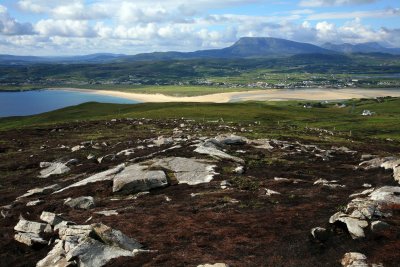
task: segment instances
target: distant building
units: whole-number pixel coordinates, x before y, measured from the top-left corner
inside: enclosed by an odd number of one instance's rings
[[[371,112],[370,110],[363,110],[362,114],[360,115],[365,116],[371,116],[375,114],[375,112]]]

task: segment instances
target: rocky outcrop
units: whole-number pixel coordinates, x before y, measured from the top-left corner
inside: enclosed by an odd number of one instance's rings
[[[214,138],[213,141],[220,145],[243,145],[247,143],[248,142],[247,138],[244,137],[231,134],[232,135],[219,135]]]
[[[339,188],[343,188],[346,186],[344,185],[340,185],[337,180],[331,180],[331,181],[324,179],[321,178],[319,179],[312,184],[317,185],[321,185],[325,187],[328,187],[334,189]]]
[[[130,194],[149,190],[155,188],[167,186],[168,184],[167,178],[164,172],[160,170],[148,170],[148,167],[143,165],[137,164],[127,166],[124,170],[114,176],[113,181],[113,192],[124,193]]]
[[[96,267],[105,265],[112,259],[123,256],[128,256],[133,257],[141,251],[142,245],[135,240],[130,238],[119,231],[111,228],[103,224],[83,225],[69,225],[63,221],[56,224],[58,215],[48,212],[44,212],[40,218],[51,224],[34,222],[21,219],[14,228],[17,232],[15,236],[15,240],[30,246],[37,244],[45,245],[49,243],[39,235],[45,233],[50,233],[54,230],[49,225],[57,225],[57,232],[59,239],[56,239],[53,249],[48,254],[48,255],[37,263],[36,267],[52,267],[57,266],[61,267],[74,266],[79,266]]]
[[[26,220],[21,218],[17,224],[14,228],[14,230],[18,232],[15,234],[14,239],[19,242],[25,244],[29,246],[40,245],[44,245],[48,243],[48,241],[47,241],[40,236],[46,233],[50,233],[52,230],[50,225],[48,224],[35,222]]]
[[[94,198],[90,196],[81,196],[83,197],[73,198],[69,198],[64,201],[64,205],[66,205],[72,208],[81,209],[90,209],[95,207],[95,205]]]
[[[20,219],[16,226],[13,229],[19,232],[29,233],[38,234],[47,233],[51,232],[51,228],[50,225],[44,223],[40,223],[32,221],[29,221],[24,219]]]
[[[364,161],[359,164],[360,167],[366,170],[378,168],[382,167],[383,166],[381,165],[386,166],[385,162],[392,162],[398,159],[394,157],[380,157],[378,158],[374,158],[370,160]]]
[[[121,164],[109,170],[108,170],[95,174],[87,178],[73,184],[62,189],[57,191],[56,193],[61,192],[70,188],[84,186],[91,183],[101,182],[99,181],[113,180],[116,174],[117,174],[124,170],[126,166],[125,164]]]
[[[206,143],[201,144],[193,151],[200,154],[204,154],[220,160],[223,159],[235,162],[241,164],[245,164],[245,161],[241,158],[230,155],[218,149],[214,144],[210,142],[206,142]]]
[[[57,175],[66,173],[70,171],[70,168],[67,166],[69,165],[77,162],[75,161],[77,160],[73,159],[66,162],[58,162],[60,161],[52,162],[41,162],[40,165],[41,168],[45,168],[40,172],[39,178],[47,178],[53,175]]]
[[[365,237],[364,230],[368,225],[368,222],[365,220],[363,220],[356,218],[351,217],[344,213],[340,212],[338,212],[331,216],[329,220],[330,223],[342,222],[346,225],[347,229],[354,240],[355,239]]]
[[[56,184],[41,188],[36,188],[28,190],[27,193],[17,198],[18,199],[20,199],[36,195],[44,195],[49,194],[55,191],[60,189],[61,187],[60,185]]]
[[[152,161],[146,162],[151,165],[149,166],[154,169],[158,168],[165,169],[173,173],[174,177],[178,183],[185,183],[191,185],[210,182],[215,174],[214,169],[217,166],[210,164],[213,163],[209,161],[196,159],[179,157],[170,157],[168,158],[156,159]]]
[[[121,232],[121,231],[113,229],[112,228],[100,223],[101,224],[94,224],[92,225],[94,232],[104,243],[112,246],[119,247],[123,249],[132,251],[136,249],[141,249],[142,245],[135,240],[128,237]]]
[[[387,212],[387,208],[394,204],[395,205],[400,205],[400,187],[386,186],[373,190],[367,197],[353,199],[347,206],[344,212],[338,212],[331,216],[329,222],[333,224],[339,222],[344,223],[353,239],[365,237],[364,229],[371,223],[385,217],[391,216],[391,212]]]
[[[54,226],[64,221],[64,219],[54,213],[43,211],[40,217],[41,220],[48,223],[49,225]]]

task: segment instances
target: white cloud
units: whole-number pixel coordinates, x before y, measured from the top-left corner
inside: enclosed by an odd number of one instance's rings
[[[47,19],[45,20],[41,20],[35,25],[35,29],[40,35],[45,36],[49,36],[49,37],[53,36],[76,37],[93,37],[97,36],[96,32],[90,27],[88,21],[68,20],[61,20]]]
[[[377,0],[301,0],[299,4],[300,6],[309,7],[313,7],[332,6],[353,5],[367,4],[379,1]]]
[[[9,35],[26,35],[33,34],[32,24],[28,23],[21,23],[16,20],[9,15],[7,8],[1,5],[0,6],[0,34]]]
[[[94,1],[76,0],[18,0],[18,8],[29,15],[35,14],[34,17],[42,17],[32,25],[20,23],[10,16],[6,8],[0,5],[0,51],[11,51],[19,54],[26,53],[72,54],[103,52],[125,53],[132,54],[143,52],[175,50],[182,51],[225,47],[230,45],[242,36],[270,36],[317,44],[327,42],[347,42],[354,43],[372,41],[385,42],[393,46],[400,47],[400,29],[378,28],[369,27],[359,19],[353,20],[354,17],[361,18],[399,16],[400,10],[393,8],[371,12],[367,11],[316,13],[318,9],[297,9],[263,15],[229,14],[211,13],[211,10],[236,5],[267,1],[255,0],[251,1],[241,0],[198,0],[189,2],[185,0],[158,0],[154,1],[142,0],[98,0]],[[353,1],[349,0],[303,0],[301,5],[314,6],[324,6],[358,4],[373,2],[366,0]],[[329,19],[345,19],[349,22],[334,23]],[[34,34],[29,36],[23,34]]]
[[[383,10],[365,11],[343,12],[330,12],[314,14],[308,16],[307,19],[310,20],[336,19],[340,19],[361,18],[384,18],[396,16],[400,16],[400,8],[390,8]]]

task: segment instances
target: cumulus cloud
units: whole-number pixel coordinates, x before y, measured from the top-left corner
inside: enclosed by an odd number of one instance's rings
[[[384,10],[364,11],[342,12],[326,12],[322,13],[312,14],[307,17],[308,20],[313,20],[334,19],[339,19],[360,18],[384,18],[396,16],[400,16],[400,8],[389,8]]]
[[[190,2],[186,0],[97,0],[93,1],[81,0],[18,0],[18,6],[21,11],[42,18],[32,23],[23,24],[11,17],[6,8],[0,5],[0,50],[13,52],[38,53],[58,54],[61,50],[63,54],[77,54],[101,52],[109,52],[133,54],[143,52],[175,50],[182,51],[191,51],[200,49],[219,48],[229,46],[241,37],[248,36],[270,36],[318,44],[326,42],[346,42],[355,43],[373,41],[383,41],[392,46],[400,47],[400,29],[366,27],[361,18],[398,16],[400,12],[398,8],[391,8],[371,11],[335,12],[317,13],[318,9],[309,8],[288,10],[282,12],[262,15],[232,14],[211,11],[219,8],[266,1],[258,0],[198,0]],[[301,4],[308,7],[359,4],[374,2],[370,0],[302,0]],[[330,19],[343,19],[339,23]]]
[[[41,20],[35,25],[35,29],[37,33],[43,36],[49,36],[49,37],[53,36],[76,37],[87,37],[89,38],[97,36],[96,32],[89,25],[88,21],[70,20],[61,20],[48,19],[44,20]]]
[[[353,5],[367,4],[375,2],[377,2],[377,0],[302,0],[299,5],[301,6],[308,7],[313,7],[332,6]]]
[[[33,29],[31,24],[29,23],[21,23],[16,20],[9,15],[7,8],[1,5],[0,6],[0,33],[6,35],[26,35],[33,34]]]

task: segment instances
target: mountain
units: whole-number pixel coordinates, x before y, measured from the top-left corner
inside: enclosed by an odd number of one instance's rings
[[[333,50],[306,43],[297,42],[283,39],[268,37],[245,37],[240,39],[231,46],[220,49],[202,50],[191,52],[162,52],[144,53],[131,56],[116,54],[108,54],[104,53],[81,56],[63,57],[36,57],[0,55],[0,64],[20,64],[43,63],[64,63],[68,64],[77,63],[103,63],[115,61],[122,61],[126,62],[133,61],[151,61],[172,60],[195,59],[229,59],[252,58],[263,58],[286,57],[297,55],[308,55],[312,54],[325,55],[336,55],[343,50],[338,48]],[[336,48],[333,44],[331,47]]]
[[[384,47],[378,43],[374,42],[370,42],[366,43],[356,44],[355,45],[347,43],[342,44],[338,44],[326,43],[322,46],[323,48],[338,52],[345,53],[386,53],[390,54],[399,55],[400,53],[400,48],[388,48]]]
[[[230,47],[220,49],[204,50],[186,53],[180,52],[160,52],[139,54],[128,58],[131,60],[161,60],[184,59],[213,58],[261,58],[283,56],[289,56],[299,54],[312,54],[316,53],[321,54],[334,54],[335,52],[310,44],[297,42],[283,39],[267,37],[245,37],[240,39]]]
[[[51,57],[46,57],[26,56],[4,55],[0,55],[0,64],[5,64],[9,65],[14,64],[45,63],[101,63],[113,61],[119,58],[125,57],[126,56],[121,54],[101,53],[86,55],[78,56],[73,56]]]

